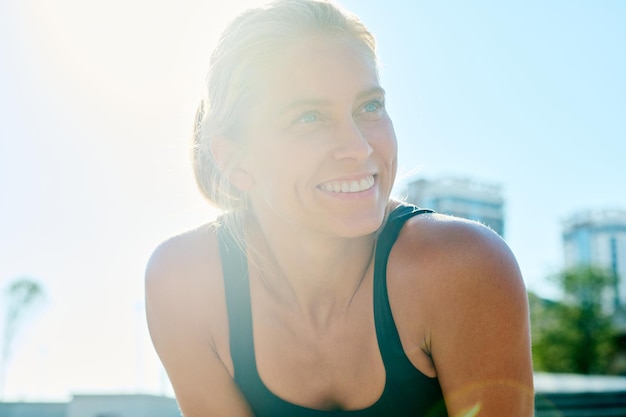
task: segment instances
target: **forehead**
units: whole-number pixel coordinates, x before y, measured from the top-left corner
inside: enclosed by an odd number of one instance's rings
[[[375,61],[365,46],[352,39],[319,35],[306,37],[293,42],[273,56],[261,72],[261,99],[267,106],[288,105],[291,101],[310,99],[314,100],[335,101],[354,98],[363,92],[379,86],[378,75]]]

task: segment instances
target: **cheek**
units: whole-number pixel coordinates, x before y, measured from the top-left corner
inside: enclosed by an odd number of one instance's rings
[[[246,171],[254,180],[256,186],[268,192],[277,187],[284,188],[286,182],[295,177],[299,165],[297,159],[299,153],[295,152],[291,152],[284,146],[275,146],[270,142],[266,142],[261,146],[255,146],[250,148],[246,161]]]
[[[372,133],[372,139],[373,137],[372,145],[383,159],[395,161],[397,156],[397,142],[394,129],[391,120],[387,119],[386,123],[381,123]]]

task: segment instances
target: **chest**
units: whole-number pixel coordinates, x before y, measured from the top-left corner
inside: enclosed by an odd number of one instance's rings
[[[378,343],[371,297],[356,297],[348,310],[329,317],[326,323],[313,323],[297,313],[286,314],[266,305],[268,300],[252,298],[254,352],[258,374],[262,382],[272,393],[291,403],[315,409],[362,409],[371,405],[381,396],[385,386],[385,370]]]

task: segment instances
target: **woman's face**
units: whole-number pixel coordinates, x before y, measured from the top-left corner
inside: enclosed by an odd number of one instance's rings
[[[276,222],[295,228],[301,227],[323,233],[347,237],[362,236],[377,231],[384,218],[385,210],[395,177],[397,149],[393,127],[384,107],[384,92],[380,87],[374,61],[356,41],[313,35],[290,45],[263,74],[260,98],[252,108],[244,133],[245,149],[241,167],[249,178],[248,192],[252,208],[259,221],[271,227]]]

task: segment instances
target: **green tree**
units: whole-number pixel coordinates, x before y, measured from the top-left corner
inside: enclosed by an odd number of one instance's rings
[[[564,295],[560,302],[543,300],[534,295],[530,295],[534,367],[538,371],[576,373],[587,374],[610,374],[611,362],[617,350],[617,334],[613,323],[612,316],[609,312],[612,307],[609,296],[614,287],[615,279],[613,274],[594,267],[582,267],[565,271],[553,277],[562,290]]]
[[[5,290],[2,295],[5,307],[1,350],[0,355],[0,397],[3,393],[9,359],[11,355],[12,346],[19,331],[25,323],[25,320],[37,304],[43,300],[44,296],[44,292],[42,286],[36,281],[30,278],[22,277],[11,282]]]

